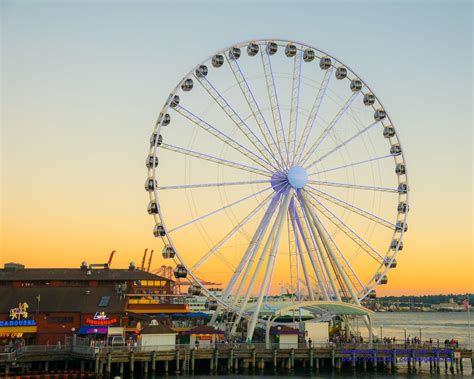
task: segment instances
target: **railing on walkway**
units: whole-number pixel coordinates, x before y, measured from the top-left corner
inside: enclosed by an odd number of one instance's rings
[[[336,350],[345,349],[356,350],[381,349],[420,350],[440,349],[455,350],[469,350],[468,346],[441,345],[437,346],[422,344],[416,345],[377,343],[370,344],[366,343],[355,344],[349,343],[312,343],[310,347],[308,343],[231,343],[203,344],[195,345],[185,344],[150,346],[89,346],[81,343],[74,345],[27,345],[13,351],[8,351],[4,349],[0,352],[0,361],[10,361],[24,356],[43,353],[58,354],[63,354],[72,353],[91,357],[96,354],[103,355],[110,353],[122,353],[127,354],[132,353],[170,352],[188,350],[209,351],[216,349],[223,352],[233,349],[241,351],[262,350],[272,350],[307,349],[311,348],[317,350],[327,349]]]

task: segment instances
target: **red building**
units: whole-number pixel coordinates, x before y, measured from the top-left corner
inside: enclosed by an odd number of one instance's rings
[[[28,344],[54,344],[60,341],[64,343],[68,336],[90,334],[106,334],[109,327],[124,327],[125,331],[133,322],[134,315],[140,316],[175,313],[186,313],[189,309],[173,293],[174,281],[148,272],[137,270],[132,263],[128,269],[109,269],[106,265],[98,269],[83,263],[79,269],[66,268],[62,269],[29,269],[20,264],[8,263],[0,271],[0,340],[5,341],[15,337],[25,339]]]

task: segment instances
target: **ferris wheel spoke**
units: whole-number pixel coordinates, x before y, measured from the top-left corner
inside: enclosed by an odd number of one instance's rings
[[[324,186],[331,186],[344,188],[348,188],[364,190],[376,191],[389,192],[397,193],[400,191],[396,188],[381,187],[375,186],[371,186],[352,184],[346,183],[332,182],[313,180],[308,180],[308,183]]]
[[[338,217],[333,213],[318,200],[310,192],[306,191],[304,192],[309,195],[307,198],[307,202],[313,206],[339,229],[351,239],[367,253],[371,257],[378,263],[380,264],[384,262],[384,257],[375,249],[351,228]]]
[[[322,263],[321,268],[324,268],[323,273],[324,271],[325,275],[329,280],[330,285],[329,287],[332,291],[334,297],[337,301],[341,301],[340,294],[333,275],[333,271],[331,269],[330,262],[328,263],[327,251],[325,250],[319,235],[314,225],[310,212],[307,208],[305,203],[299,195],[298,199],[300,203],[302,212],[307,226],[310,232],[318,257]]]
[[[307,164],[306,169],[308,169],[325,159],[332,154],[366,132],[371,129],[381,121],[375,121],[373,123],[361,130],[353,136],[343,142],[325,154],[308,165]]]
[[[219,249],[237,233],[253,218],[270,199],[273,196],[270,194],[256,207],[246,216],[228,233],[215,245],[202,257],[192,266],[191,271],[195,271],[199,269],[208,259],[214,255],[218,249]]]
[[[301,138],[300,138],[296,152],[297,161],[299,161],[304,150],[311,133],[312,129],[328,87],[332,72],[333,72],[334,67],[333,65],[330,69],[326,70],[321,84],[311,110],[308,116]]]
[[[301,69],[303,52],[299,52],[294,56],[293,73],[291,102],[290,117],[290,124],[288,132],[288,150],[290,155],[291,161],[291,165],[294,165],[295,158],[296,152],[296,143],[298,124],[299,101],[300,95],[301,73]]]
[[[261,268],[271,247],[276,236],[281,219],[285,213],[282,209],[283,207],[283,201],[280,201],[280,207],[275,220],[268,235],[263,248],[258,259],[249,282],[245,291],[243,298],[240,303],[239,311],[237,313],[237,317],[231,331],[231,334],[235,333],[236,328],[239,323],[242,316],[243,315],[252,291]],[[245,285],[244,278],[242,278],[239,287]],[[287,199],[288,190],[285,190],[283,197]],[[246,266],[249,274],[251,268],[250,263]],[[238,300],[239,300],[237,296],[234,300],[234,305],[236,305]],[[255,248],[255,255],[259,249],[258,245]],[[264,235],[263,234],[260,243],[264,241],[263,240]],[[260,289],[264,288],[263,283]],[[268,219],[268,224],[272,219]]]
[[[168,144],[161,144],[160,148],[178,153],[195,158],[196,158],[231,167],[245,171],[269,177],[271,177],[270,173],[257,168],[245,165],[235,162],[212,156],[211,155],[176,146]]]
[[[255,197],[262,193],[271,189],[272,189],[272,187],[268,187],[255,193],[245,197],[223,207],[206,214],[195,219],[185,223],[170,230],[169,229],[169,233],[171,233],[190,225],[196,222],[200,221],[204,219],[220,212],[231,207],[241,203],[245,201]]]
[[[271,58],[267,50],[269,47],[262,48],[261,46],[260,50],[261,58],[265,76],[265,80],[271,108],[277,142],[279,149],[282,154],[286,151],[286,162],[288,167],[289,161],[289,154],[288,147],[286,143],[285,133],[281,116],[281,114],[275,82],[271,61]]]
[[[204,130],[209,133],[251,160],[265,169],[273,172],[273,167],[267,162],[259,156],[245,147],[235,140],[225,134],[221,132],[216,128],[208,123],[185,108],[179,105],[173,108],[174,110]]]
[[[248,274],[250,271],[249,267],[253,266],[254,259],[261,241],[267,229],[269,222],[273,215],[279,202],[279,191],[272,198],[271,202],[257,228],[238,266],[232,276],[223,293],[222,299],[225,301],[229,300],[231,294],[236,283],[243,272],[243,276],[234,297],[232,306],[235,306],[238,302],[243,285],[246,282]],[[211,324],[215,323],[218,315],[221,308],[219,307],[213,315],[210,322]]]
[[[397,227],[396,225],[382,218],[367,211],[352,204],[346,202],[342,200],[323,191],[321,191],[313,187],[308,185],[307,190],[318,195],[318,196],[327,200],[345,209],[347,209],[368,219],[376,222],[392,230]]]
[[[386,155],[373,158],[348,164],[335,167],[319,171],[318,171],[308,174],[308,176],[316,175],[341,169],[354,166],[363,164],[371,162],[388,158],[392,158],[396,155],[392,154],[388,154],[390,155]]]
[[[247,124],[239,115],[219,91],[213,85],[208,78],[204,76],[198,77],[194,75],[197,80],[205,89],[208,93],[240,130],[254,146],[259,152],[274,169],[277,169],[279,162],[273,154],[263,142],[258,137]]]
[[[263,276],[262,283],[255,307],[250,320],[247,330],[247,340],[251,340],[254,332],[264,296],[269,284],[270,274],[272,272],[276,258],[277,252],[280,244],[280,240],[284,222],[291,198],[291,193],[287,192],[284,196],[273,229],[275,229],[273,238],[267,240],[264,250],[270,250],[266,269]],[[250,283],[249,288],[253,287],[254,283]]]
[[[316,250],[316,246],[303,208],[295,205],[296,217],[296,223],[311,264],[324,300],[329,300],[331,297],[331,289],[327,274],[324,271],[324,266],[320,257]]]
[[[304,166],[310,157],[315,153],[318,148],[324,141],[335,126],[341,118],[350,107],[350,106],[357,96],[358,96],[359,92],[354,92],[345,103],[341,108],[333,119],[324,130],[303,156],[298,165]]]
[[[225,55],[227,61],[243,95],[244,96],[261,133],[269,149],[275,157],[279,155],[281,159],[280,167],[283,168],[284,159],[281,151],[278,147],[277,143],[260,109],[244,75],[236,59],[230,59]]]
[[[296,211],[295,206],[293,201],[293,204],[290,204],[290,208],[289,212],[292,231],[294,236],[295,240],[296,251],[301,263],[302,268],[309,297],[311,301],[315,300],[314,292],[312,286],[311,281],[308,274],[308,270],[301,245],[298,231],[296,223]],[[321,283],[318,284],[321,285]]]
[[[346,267],[351,271],[354,277],[362,288],[364,288],[364,286],[362,282],[357,274],[352,267],[343,253],[340,249],[335,240],[330,234],[320,217],[318,217],[314,212],[314,217],[316,217],[326,236],[331,244],[337,251],[342,258],[345,263]],[[352,281],[353,287],[355,287],[353,282]]]
[[[333,268],[337,275],[341,288],[346,295],[350,295],[356,304],[360,305],[357,293],[343,266],[342,266],[332,247],[336,247],[340,254],[347,264],[348,264],[343,255],[334,243],[324,226],[312,208],[306,204],[306,206],[313,220],[315,226],[331,261]],[[303,193],[302,198],[303,203],[306,203],[305,193]],[[361,286],[363,286],[355,272],[352,271],[356,278],[360,283]],[[351,265],[347,266],[352,270]],[[349,293],[345,292],[349,290]]]
[[[173,185],[169,186],[158,186],[158,190],[182,189],[203,188],[227,186],[245,185],[254,184],[268,184],[272,182],[269,180],[255,180],[253,181],[247,181],[225,182],[208,183],[194,184]]]

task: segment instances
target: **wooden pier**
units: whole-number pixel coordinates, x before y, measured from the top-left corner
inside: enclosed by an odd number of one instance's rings
[[[463,372],[465,363],[474,368],[474,358],[471,350],[446,346],[439,347],[410,345],[380,345],[358,344],[326,345],[308,347],[304,346],[281,347],[262,344],[220,344],[216,346],[196,348],[179,344],[172,349],[157,347],[153,352],[149,346],[145,352],[141,347],[123,348],[92,348],[81,346],[65,346],[61,348],[45,347],[28,348],[23,351],[0,354],[0,378],[20,376],[32,371],[46,373],[51,371],[74,370],[80,378],[82,373],[92,373],[96,376],[119,375],[137,373],[174,374],[200,372],[236,372],[246,369],[266,369],[291,370],[296,367],[311,370],[348,367],[359,370],[396,370],[401,364],[411,370],[424,366],[434,371],[448,370],[454,372]]]

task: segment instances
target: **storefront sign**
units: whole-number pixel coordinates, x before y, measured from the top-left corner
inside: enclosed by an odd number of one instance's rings
[[[0,337],[5,338],[20,338],[24,335],[23,334],[22,332],[18,333],[4,333],[0,332]]]
[[[34,320],[8,320],[6,321],[0,321],[0,327],[23,326],[36,326],[36,321]]]
[[[113,317],[113,318],[108,317],[105,313],[106,312],[96,312],[93,318],[86,318],[85,322],[89,325],[112,325],[118,322],[117,318]]]
[[[17,320],[26,319],[28,318],[28,314],[27,310],[29,307],[27,303],[23,303],[19,303],[17,308],[14,308],[10,309],[10,318],[13,320]]]

